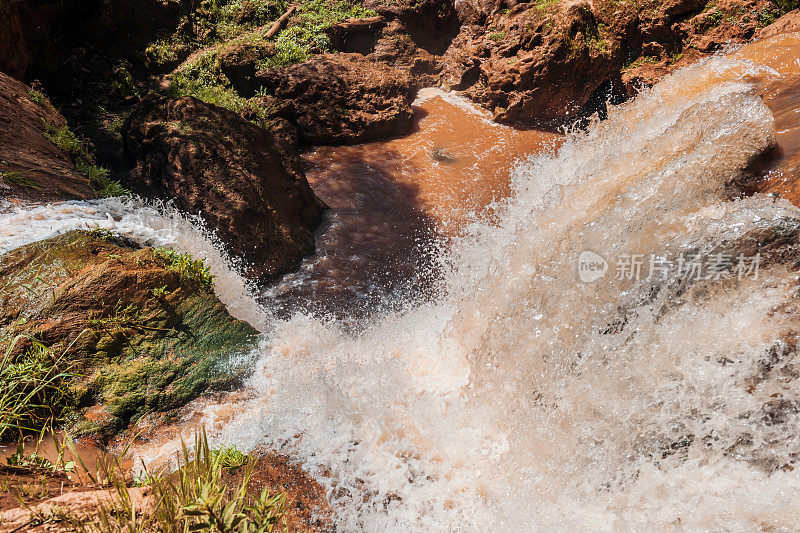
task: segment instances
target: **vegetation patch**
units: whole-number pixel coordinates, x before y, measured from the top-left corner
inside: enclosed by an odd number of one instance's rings
[[[35,179],[31,178],[21,171],[0,171],[0,180],[4,181],[6,184],[28,189],[41,189],[41,186]]]
[[[214,459],[219,463],[221,467],[230,469],[241,467],[251,461],[251,458],[246,454],[238,450],[235,445],[215,450],[213,451]]]
[[[280,32],[257,63],[256,68],[262,70],[282,67],[302,62],[316,54],[331,51],[331,42],[326,32],[330,26],[348,19],[375,16],[377,12],[350,1],[310,0],[300,4],[299,12],[287,28]],[[269,121],[267,112],[258,98],[242,98],[232,87],[230,81],[221,71],[218,58],[219,48],[211,46],[208,51],[199,55],[195,60],[180,67],[172,76],[172,84],[166,95],[171,97],[192,96],[209,103],[237,112],[247,109],[251,110],[256,124],[267,127]],[[232,14],[241,9],[244,4],[234,2],[217,7],[221,14],[216,19],[227,22],[226,30],[216,30],[214,43],[227,40],[229,45],[244,44],[266,45],[263,28],[256,31],[248,30],[249,26],[234,29],[235,24],[230,22]],[[269,4],[280,7],[274,10],[263,8],[260,16],[278,17],[287,6],[282,4]],[[169,46],[162,42],[158,47]]]
[[[222,0],[203,0],[195,11],[184,19],[176,33],[168,38],[156,41],[147,48],[146,53],[149,62],[156,67],[175,64],[199,49],[237,38],[254,29],[267,24],[282,14],[289,5],[285,0],[233,0],[226,2]]]
[[[182,441],[177,471],[171,472],[163,469],[153,472],[146,471],[135,480],[123,465],[131,445],[124,448],[118,457],[102,453],[93,465],[86,465],[72,439],[54,439],[58,453],[58,460],[53,464],[35,453],[25,456],[21,447],[9,461],[20,476],[6,479],[0,486],[15,493],[29,512],[23,527],[30,528],[45,525],[61,530],[89,533],[125,532],[130,533],[170,532],[247,533],[265,533],[288,530],[287,505],[288,496],[284,490],[271,492],[264,488],[258,493],[251,488],[254,463],[248,462],[243,474],[235,477],[229,474],[222,454],[210,446],[206,432],[196,432],[192,448]],[[54,490],[58,494],[58,483],[70,485],[63,473],[75,470],[87,481],[83,485],[105,491],[93,504],[92,492],[86,493],[91,497],[75,506],[29,505],[24,501],[48,498]],[[63,460],[67,453],[76,458],[77,462]],[[20,477],[42,481],[25,483]],[[130,488],[145,486],[148,490]]]
[[[178,273],[183,280],[187,280],[195,283],[202,287],[212,288],[214,277],[210,272],[209,268],[202,259],[196,259],[187,253],[182,253],[169,249],[160,248],[155,250],[155,254],[164,260],[165,265],[168,270]]]
[[[269,121],[266,111],[261,107],[256,99],[250,99],[242,97],[233,89],[227,77],[221,72],[216,52],[210,52],[201,56],[195,61],[183,67],[172,76],[172,83],[165,95],[174,98],[191,96],[203,101],[229,110],[238,113],[246,109],[251,109],[255,111],[254,123],[263,127],[267,126]]]
[[[70,371],[70,364],[64,352],[59,353],[49,349],[43,343],[29,338],[30,346],[21,354],[14,357],[14,351],[22,337],[17,337],[10,342],[0,363],[0,441],[16,436],[21,438],[23,434],[40,431],[42,428],[54,426],[62,421],[62,417],[72,400],[68,384],[74,376]]]
[[[129,194],[127,190],[122,187],[119,182],[111,179],[109,170],[97,165],[93,156],[89,153],[85,143],[78,138],[67,126],[57,126],[50,124],[45,124],[45,136],[72,160],[79,172],[89,180],[90,184],[101,197],[111,197]]]

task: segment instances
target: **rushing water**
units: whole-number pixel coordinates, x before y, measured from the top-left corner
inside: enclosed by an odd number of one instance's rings
[[[216,438],[249,448],[267,443],[295,456],[327,489],[343,530],[498,530],[795,529],[800,518],[800,470],[796,469],[800,432],[796,343],[800,310],[794,248],[777,257],[758,245],[778,236],[797,243],[800,209],[768,195],[733,200],[729,184],[778,138],[784,153],[776,172],[788,172],[792,139],[755,92],[760,90],[773,100],[798,64],[800,37],[790,34],[677,71],[632,101],[610,110],[608,120],[519,162],[486,211],[482,199],[459,216],[459,228],[430,260],[437,297],[372,315],[355,334],[345,322],[300,311],[286,318],[263,317],[224,258],[194,224],[171,211],[111,202],[94,205],[49,206],[3,214],[4,247],[21,244],[19,227],[31,227],[27,240],[86,223],[110,226],[153,242],[170,242],[207,256],[220,276],[218,290],[238,315],[261,323],[265,333],[258,364],[244,391],[205,411],[205,422],[216,429]],[[649,277],[647,258],[753,256],[763,250],[767,258],[756,273],[691,277],[685,270]],[[581,282],[576,261],[588,250],[607,261],[609,272],[593,282]],[[417,207],[438,221],[447,219],[436,211],[442,191],[433,186]],[[616,269],[634,254],[645,258],[640,277]],[[143,447],[139,452],[150,459],[163,450]],[[786,54],[763,51],[782,46]]]

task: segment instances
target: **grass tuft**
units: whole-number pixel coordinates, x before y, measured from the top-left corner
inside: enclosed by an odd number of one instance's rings
[[[163,471],[152,473],[146,471],[135,480],[131,480],[119,463],[129,450],[125,448],[120,457],[101,457],[97,462],[97,477],[81,461],[81,466],[93,482],[102,484],[111,488],[111,498],[100,503],[95,522],[89,523],[72,520],[70,525],[78,527],[79,531],[92,532],[124,531],[130,533],[157,531],[167,533],[193,531],[223,533],[231,532],[254,533],[270,533],[283,523],[285,529],[286,497],[285,493],[271,494],[265,489],[257,496],[251,496],[248,491],[252,470],[252,461],[238,486],[229,489],[223,478],[226,454],[212,450],[204,430],[195,434],[194,446],[191,451],[182,440],[178,471],[170,475]],[[153,506],[146,515],[137,508],[128,488],[129,484],[151,487]],[[74,444],[70,444],[74,456],[80,457],[75,451]]]
[[[41,185],[35,180],[25,175],[19,171],[0,171],[0,180],[1,180],[8,184],[28,189],[42,189]]]
[[[218,450],[213,450],[213,455],[223,468],[233,469],[243,466],[249,462],[251,458],[246,454],[238,450],[234,444],[233,446],[225,447]]]
[[[154,253],[163,260],[165,265],[168,270],[179,273],[182,279],[191,281],[205,287],[211,287],[213,284],[214,277],[203,259],[196,259],[187,253],[180,253],[170,249],[161,248],[157,248]]]
[[[68,349],[59,354],[32,338],[18,335],[9,345],[0,364],[0,440],[6,440],[11,434],[20,437],[26,434],[38,432],[47,427],[53,427],[61,420],[65,410],[70,403],[69,380],[75,376],[69,370],[70,365],[65,356]],[[14,357],[14,353],[20,343],[27,341],[31,344],[21,355]]]

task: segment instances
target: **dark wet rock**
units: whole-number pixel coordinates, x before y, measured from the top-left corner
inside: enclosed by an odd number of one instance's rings
[[[354,143],[404,134],[410,130],[413,122],[413,112],[410,105],[417,92],[411,77],[405,72],[365,58],[359,54],[320,55],[297,65],[257,73],[257,82],[269,96],[291,105],[290,121],[296,126],[302,141],[313,144],[329,144]]]
[[[326,32],[331,42],[331,46],[335,51],[344,52],[358,53],[366,55],[374,51],[376,45],[381,36],[381,31],[386,25],[386,21],[380,17],[372,17],[363,19],[351,19],[342,23],[336,24],[328,28]]]
[[[146,196],[170,199],[185,212],[199,214],[233,254],[244,261],[248,276],[255,280],[268,280],[297,267],[303,256],[314,251],[313,228],[319,223],[324,205],[313,193],[300,167],[296,155],[271,132],[258,127],[234,112],[187,97],[175,99],[147,98],[137,106],[124,127],[126,157],[132,169],[128,174],[127,185]]]
[[[21,79],[38,78],[46,82],[73,83],[65,77],[87,67],[80,59],[79,54],[93,48],[101,49],[104,56],[130,59],[143,58],[144,49],[161,35],[177,27],[180,16],[190,10],[190,2],[179,0],[172,1],[144,0],[133,2],[126,0],[106,0],[102,2],[83,0],[7,0],[0,7],[0,71]]]
[[[168,411],[186,403],[203,391],[231,387],[242,378],[244,370],[235,360],[253,347],[258,333],[248,324],[231,317],[217,297],[203,268],[183,255],[143,248],[103,232],[73,232],[28,245],[0,256],[0,344],[15,363],[31,357],[50,357],[55,365],[72,373],[65,405],[73,429],[79,433],[99,431],[107,437],[146,413]]]
[[[47,137],[48,129],[55,130],[66,126],[66,122],[43,95],[9,76],[0,73],[0,198],[9,197],[42,200],[75,199],[90,198],[96,196],[88,180],[79,172],[68,156]]]

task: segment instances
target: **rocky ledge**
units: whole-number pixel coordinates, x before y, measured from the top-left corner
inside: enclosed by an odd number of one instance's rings
[[[52,142],[55,135],[62,135],[66,127],[66,121],[41,93],[0,72],[0,199],[5,198],[48,200],[63,198],[90,198],[96,196],[90,180],[76,168],[74,161]]]
[[[213,292],[211,277],[201,261],[167,250],[143,248],[106,232],[73,232],[22,247],[0,256],[0,350],[6,355],[4,372],[16,369],[30,373],[28,382],[7,381],[6,386],[22,387],[19,392],[33,392],[37,383],[47,384],[35,393],[35,401],[17,404],[16,427],[37,430],[42,423],[66,423],[74,434],[97,434],[103,441],[147,413],[165,413],[190,401],[204,391],[232,387],[239,382],[248,366],[247,356],[257,340],[257,331],[246,323],[232,317]]]

